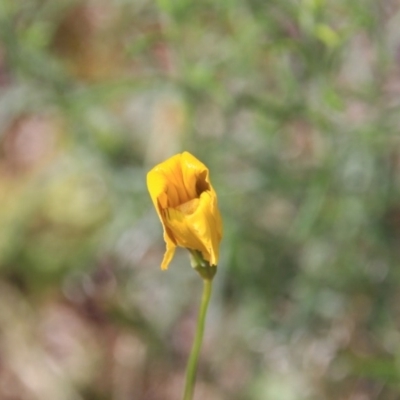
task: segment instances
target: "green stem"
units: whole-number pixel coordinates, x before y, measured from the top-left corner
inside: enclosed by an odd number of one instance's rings
[[[207,311],[208,305],[210,300],[212,288],[212,279],[203,279],[203,290],[197,325],[196,333],[189,358],[186,370],[185,390],[183,400],[192,400],[196,375],[198,360],[202,342]]]

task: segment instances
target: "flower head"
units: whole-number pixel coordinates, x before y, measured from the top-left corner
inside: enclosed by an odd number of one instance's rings
[[[185,152],[174,156],[154,167],[147,175],[147,184],[149,192],[163,227],[166,250],[161,266],[162,269],[167,269],[177,246],[199,251],[204,259],[211,265],[217,265],[219,254],[219,246],[222,236],[222,223],[217,201],[217,197],[209,179],[209,169],[189,152]]]

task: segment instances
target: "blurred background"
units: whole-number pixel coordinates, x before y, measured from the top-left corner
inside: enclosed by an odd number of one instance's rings
[[[233,0],[219,1],[159,0],[0,0],[0,400],[175,400],[181,397],[185,367],[193,336],[202,283],[190,267],[186,251],[178,251],[167,273],[159,270],[164,250],[161,228],[144,183],[147,170],[172,155],[187,149],[209,166],[223,216],[225,232],[198,375],[196,400],[394,400],[400,398],[400,133],[400,0]]]

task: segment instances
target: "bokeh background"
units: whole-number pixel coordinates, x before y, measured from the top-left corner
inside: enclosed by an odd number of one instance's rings
[[[0,0],[0,400],[175,400],[181,397],[184,370],[193,335],[201,289],[200,278],[190,269],[186,252],[179,250],[168,272],[159,271],[164,248],[162,231],[145,186],[145,173],[157,163],[178,152],[188,150],[209,166],[224,220],[224,236],[198,376],[196,400],[393,400],[400,399],[400,0],[228,0],[222,1],[158,0]]]

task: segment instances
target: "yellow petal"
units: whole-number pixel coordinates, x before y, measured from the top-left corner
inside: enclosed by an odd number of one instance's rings
[[[206,191],[201,194],[199,206],[196,212],[186,217],[187,223],[197,236],[204,246],[204,250],[196,249],[201,251],[204,259],[205,259],[212,265],[217,265],[219,257],[219,247],[222,236],[222,223],[220,213],[217,204],[217,199],[213,190],[211,191]]]
[[[192,155],[188,152],[184,152],[181,156],[181,160],[183,180],[185,186],[191,199],[199,197],[202,192],[209,189],[211,185],[209,179],[209,171],[207,167]]]
[[[200,251],[205,259],[212,265],[217,265],[218,261],[219,246],[222,236],[222,222],[218,208],[216,194],[211,184],[207,167],[188,152],[185,152],[174,156],[153,168],[147,175],[147,183],[150,195],[163,227],[167,249],[162,264],[162,269],[167,269],[177,246],[185,247],[191,249]]]
[[[191,205],[185,204],[176,209],[170,209],[166,210],[164,220],[166,227],[172,231],[175,239],[178,246],[200,251],[204,259],[208,261],[211,265],[217,265],[219,256],[219,245],[222,235],[222,229],[221,218],[217,207],[216,198],[209,190],[201,194],[200,199],[193,200]]]
[[[168,235],[164,232],[164,239],[166,243],[166,251],[164,255],[163,260],[161,264],[161,269],[163,270],[167,270],[170,263],[175,253],[176,246],[175,245],[170,239]]]

